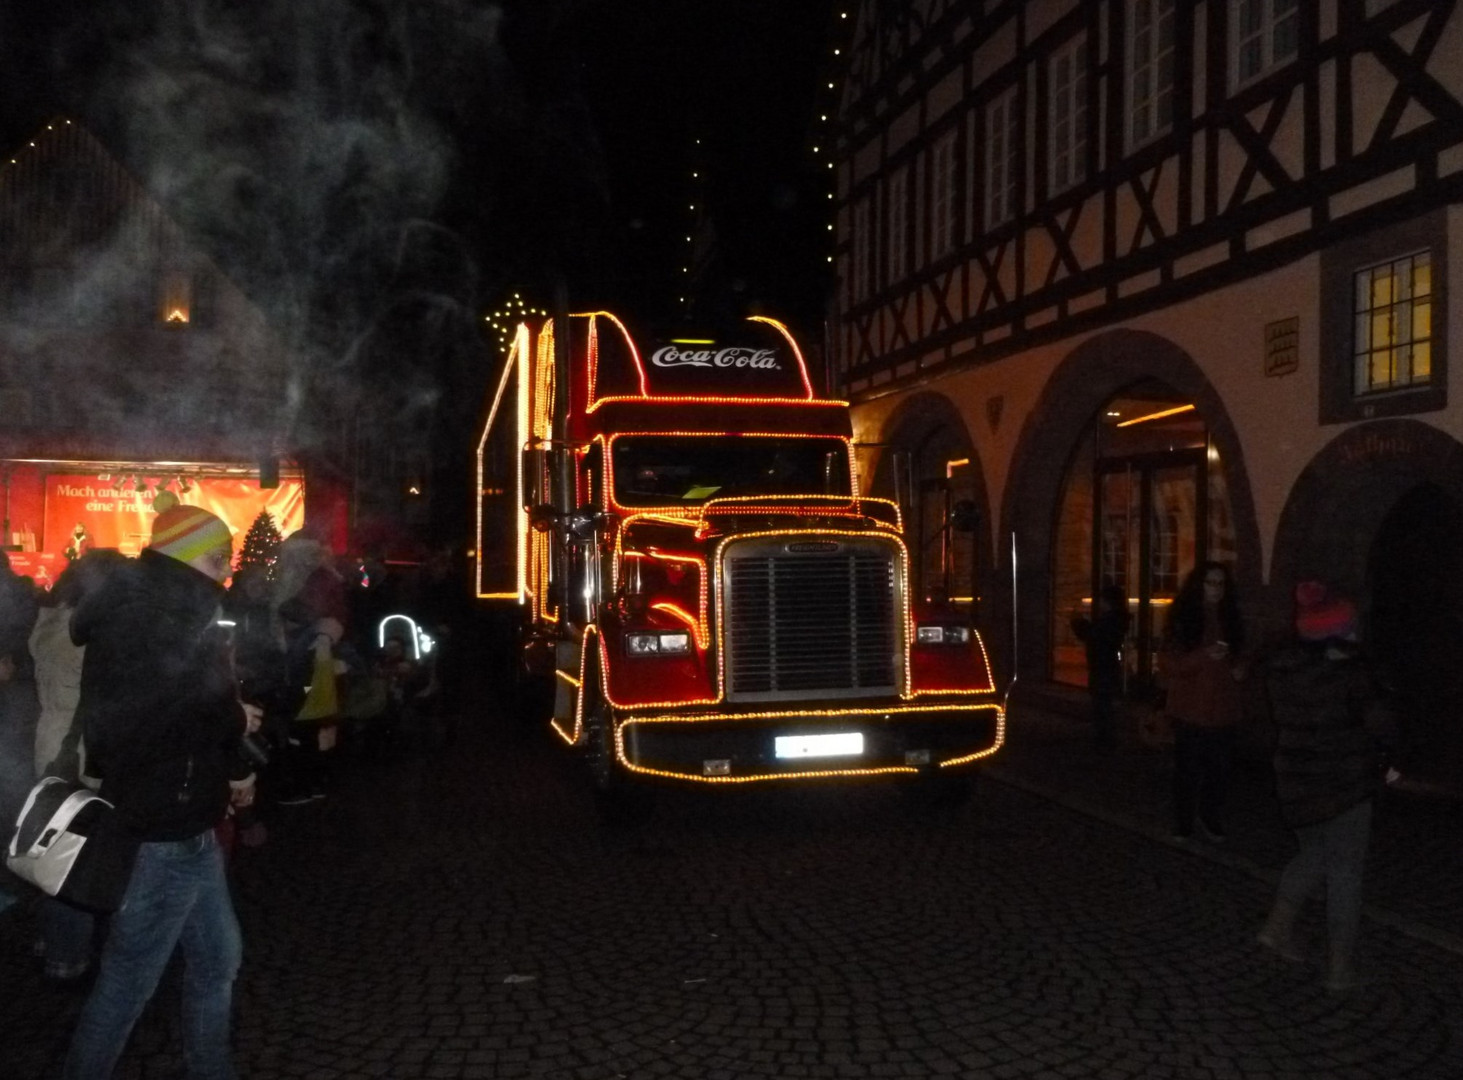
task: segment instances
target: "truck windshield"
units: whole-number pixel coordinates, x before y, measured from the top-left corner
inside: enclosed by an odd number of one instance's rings
[[[713,498],[771,495],[851,495],[847,443],[835,438],[744,436],[646,436],[620,437],[614,441],[612,463],[615,500],[622,506],[697,505]]]

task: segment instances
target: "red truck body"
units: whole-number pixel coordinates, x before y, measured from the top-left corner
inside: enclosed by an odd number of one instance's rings
[[[983,643],[964,611],[911,595],[910,560],[898,505],[859,493],[848,404],[816,397],[801,351],[787,328],[771,319],[750,319],[732,338],[678,340],[641,349],[620,319],[601,312],[519,325],[479,445],[479,597],[517,601],[526,613],[525,659],[552,671],[557,687],[551,724],[566,744],[585,752],[601,785],[638,777],[718,784],[807,780],[836,776],[947,775],[994,753],[1003,742],[1005,714]]]

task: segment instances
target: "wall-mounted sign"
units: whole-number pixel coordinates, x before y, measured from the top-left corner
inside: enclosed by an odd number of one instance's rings
[[[1282,376],[1296,372],[1299,366],[1299,320],[1297,316],[1265,324],[1264,330],[1264,370],[1266,376]]]

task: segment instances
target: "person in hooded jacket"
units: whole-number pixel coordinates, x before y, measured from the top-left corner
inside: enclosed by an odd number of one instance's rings
[[[41,605],[29,641],[39,705],[34,744],[35,779],[50,775],[96,788],[100,782],[85,772],[85,746],[78,740],[69,741],[79,698],[84,649],[71,642],[69,622],[84,595],[98,588],[112,570],[127,563],[126,557],[111,549],[89,549],[65,569]],[[45,978],[64,983],[82,977],[90,966],[97,919],[92,911],[54,896],[44,896],[37,910]]]
[[[100,795],[112,803],[126,830],[141,844],[120,908],[113,915],[96,979],[74,1032],[63,1074],[72,1080],[99,1080],[109,1077],[176,946],[183,951],[182,1033],[187,1075],[196,1080],[234,1077],[229,1048],[232,988],[243,948],[215,829],[231,807],[252,804],[254,782],[241,751],[241,736],[258,724],[258,710],[240,704],[224,627],[219,625],[224,581],[231,571],[232,533],[222,520],[202,508],[174,504],[155,517],[149,545],[133,563],[115,569],[100,590],[84,598],[72,619],[72,640],[86,648],[77,713],[91,770],[101,780]]]
[[[1328,932],[1326,989],[1344,993],[1359,984],[1353,960],[1362,907],[1362,882],[1374,800],[1384,774],[1385,755],[1395,737],[1395,723],[1359,647],[1358,615],[1353,602],[1321,583],[1309,580],[1296,587],[1293,636],[1266,658],[1265,684],[1276,729],[1275,776],[1283,820],[1294,830],[1300,848],[1284,869],[1271,912],[1257,938],[1262,945],[1295,962],[1304,958],[1292,937],[1294,925],[1308,896],[1325,883]]]

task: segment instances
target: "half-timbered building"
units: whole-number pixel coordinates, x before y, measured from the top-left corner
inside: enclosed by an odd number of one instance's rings
[[[1188,570],[1210,558],[1233,564],[1255,636],[1286,616],[1293,583],[1318,575],[1360,595],[1373,644],[1403,691],[1415,764],[1445,782],[1463,779],[1463,405],[1448,370],[1463,364],[1463,316],[1448,303],[1450,268],[1463,266],[1463,14],[1451,0],[849,0],[829,143],[833,150],[837,286],[829,324],[834,365],[854,408],[866,485],[899,498],[925,531],[917,557],[920,586],[970,602],[1024,684],[1058,696],[1086,681],[1081,651],[1070,628],[1103,584],[1123,586],[1135,617],[1126,663],[1132,688],[1151,686],[1168,605]],[[981,512],[975,533],[945,527],[946,510],[967,501]]]

